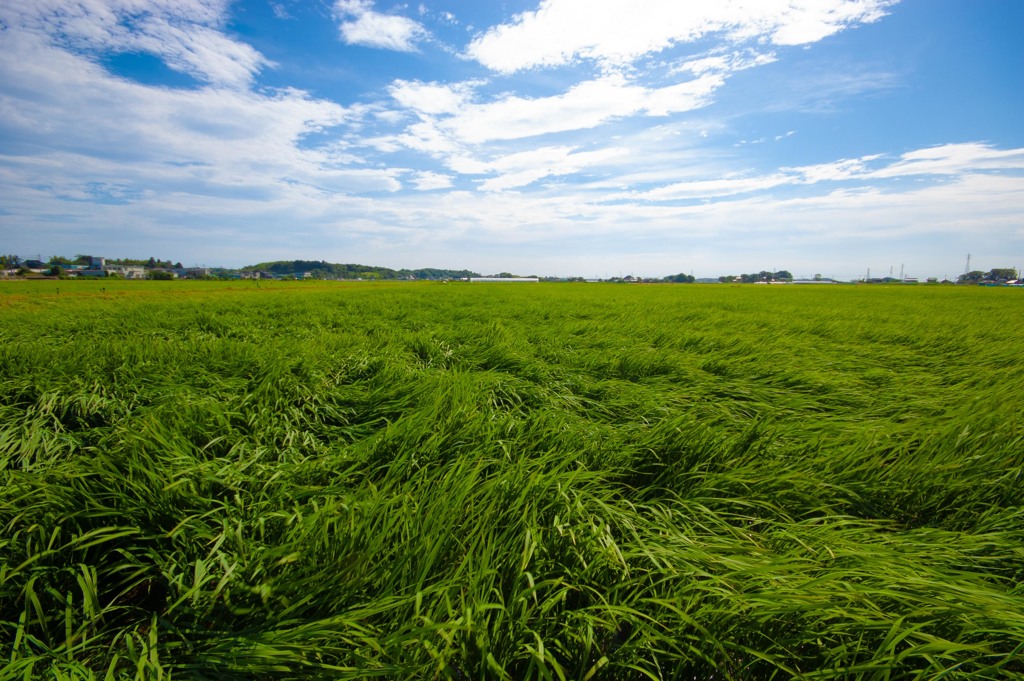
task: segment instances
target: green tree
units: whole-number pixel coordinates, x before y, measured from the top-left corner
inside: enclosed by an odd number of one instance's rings
[[[958,283],[977,283],[982,281],[986,278],[986,273],[981,271],[976,270],[963,274],[958,277]]]
[[[985,278],[993,281],[1008,281],[1017,279],[1017,272],[1015,268],[998,268],[990,270],[986,275]]]

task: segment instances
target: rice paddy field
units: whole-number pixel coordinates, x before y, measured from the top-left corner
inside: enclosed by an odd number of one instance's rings
[[[1020,679],[1024,670],[1024,290],[961,287],[340,283],[68,282],[0,283],[0,679]]]

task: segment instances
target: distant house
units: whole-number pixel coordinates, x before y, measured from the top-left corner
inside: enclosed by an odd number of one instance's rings
[[[539,282],[539,278],[535,277],[471,277],[468,281],[473,282],[530,282],[534,283]]]
[[[112,265],[105,268],[108,273],[118,275],[125,279],[145,279],[146,275],[146,271],[144,267],[138,266],[130,266]]]

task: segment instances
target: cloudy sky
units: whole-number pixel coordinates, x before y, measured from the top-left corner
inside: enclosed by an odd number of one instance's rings
[[[774,269],[844,278],[904,271],[911,276],[957,276],[972,253],[972,269],[1024,266],[1024,1],[1008,0],[436,0],[398,4],[375,0],[13,0],[0,3],[0,251],[26,257],[85,254],[168,258],[190,264],[237,266],[273,259],[318,259],[395,267],[444,267],[543,275],[658,276],[682,272],[705,276]]]

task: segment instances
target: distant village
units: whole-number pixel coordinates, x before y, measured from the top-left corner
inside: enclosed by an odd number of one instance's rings
[[[685,283],[764,284],[968,284],[988,286],[1024,286],[1024,279],[1019,279],[1016,268],[997,268],[987,271],[966,271],[954,281],[929,277],[923,282],[912,276],[871,277],[869,269],[865,277],[849,281],[842,281],[816,274],[812,277],[798,278],[784,270],[720,276],[716,278],[696,278],[691,274],[682,273],[659,278],[627,276],[617,276],[604,279],[591,279],[580,277],[552,277],[520,276],[506,272],[485,276],[473,271],[427,268],[413,270],[301,260],[268,262],[236,269],[199,266],[185,267],[181,263],[154,259],[142,260],[79,255],[72,259],[53,255],[47,262],[39,259],[23,259],[14,255],[1,255],[0,260],[0,277],[30,279],[109,278],[131,280],[217,279],[260,280],[418,280],[484,282],[599,282],[633,284]]]
[[[319,261],[279,261],[238,268],[195,266],[187,267],[178,262],[158,260],[113,259],[99,256],[81,255],[71,259],[56,255],[45,261],[38,259],[25,259],[11,255],[2,255],[0,259],[0,275],[4,278],[66,279],[73,278],[115,278],[131,280],[213,279],[264,280],[287,280],[324,279],[328,280],[463,279],[479,275],[473,272],[431,269],[397,271],[384,268],[355,265],[341,265]]]
[[[58,278],[97,278],[112,277],[124,279],[183,279],[210,278],[215,268],[197,267],[185,267],[178,263],[154,261],[150,263],[138,264],[125,264],[119,260],[108,262],[106,258],[95,256],[79,256],[74,260],[57,257],[45,262],[37,259],[21,259],[16,256],[0,256],[4,277],[20,276]]]

